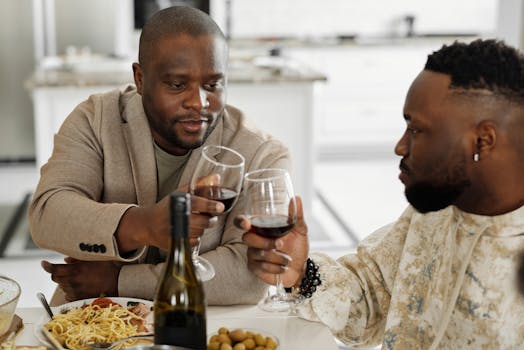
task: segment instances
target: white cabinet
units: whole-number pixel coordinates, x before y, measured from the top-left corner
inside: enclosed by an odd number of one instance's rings
[[[314,144],[313,122],[315,111],[315,103],[319,96],[317,83],[309,82],[287,82],[285,83],[243,84],[231,84],[228,88],[228,101],[245,112],[248,117],[255,121],[256,125],[275,136],[287,145],[292,155],[293,171],[292,176],[296,194],[302,196],[305,212],[311,212],[313,193],[313,166],[316,159],[316,150]]]
[[[33,100],[34,110],[35,138],[35,149],[37,168],[39,169],[42,165],[46,163],[51,154],[53,147],[53,139],[54,135],[59,129],[64,120],[79,103],[87,99],[89,95],[106,91],[115,88],[114,86],[95,86],[91,87],[39,87],[32,89],[31,94]]]
[[[322,152],[361,152],[362,148],[371,149],[391,150],[403,131],[404,125],[402,112],[405,95],[412,81],[423,68],[427,55],[442,45],[441,41],[429,41],[409,44],[391,44],[345,45],[286,49],[283,54],[301,61],[326,75],[328,80],[318,101],[318,112],[316,141]]]

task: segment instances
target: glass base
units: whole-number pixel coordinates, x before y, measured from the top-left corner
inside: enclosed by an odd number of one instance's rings
[[[269,312],[288,312],[292,311],[294,307],[302,301],[301,298],[289,293],[285,293],[279,294],[270,295],[262,300],[258,303],[258,307],[263,310]]]
[[[198,256],[192,260],[195,267],[197,275],[201,281],[207,281],[212,279],[215,275],[215,270],[212,264],[206,259],[202,257]]]

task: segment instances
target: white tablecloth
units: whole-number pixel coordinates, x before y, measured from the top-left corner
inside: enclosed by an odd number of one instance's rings
[[[226,327],[230,329],[239,328],[253,328],[268,332],[276,336],[280,341],[280,349],[285,350],[299,350],[310,349],[337,350],[338,348],[333,337],[327,328],[323,325],[319,323],[306,321],[295,316],[291,316],[281,313],[268,313],[261,310],[254,306],[231,306],[229,307],[208,307],[207,312],[207,330],[209,334],[215,332],[221,327]],[[24,327],[21,333],[16,337],[16,345],[39,345],[39,341],[34,334],[34,327],[37,322],[41,320],[45,312],[42,308],[20,308],[15,312],[23,319]]]

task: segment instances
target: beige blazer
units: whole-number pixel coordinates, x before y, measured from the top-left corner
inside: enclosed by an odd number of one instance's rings
[[[114,234],[120,219],[126,210],[132,205],[150,205],[157,202],[157,174],[152,135],[142,105],[142,101],[134,86],[130,85],[107,93],[94,95],[77,106],[67,118],[54,138],[54,150],[49,160],[41,169],[41,177],[29,209],[29,220],[32,237],[37,245],[81,260],[120,260],[123,265],[119,278],[119,296],[153,299],[157,283],[163,264],[153,265],[143,264],[145,247],[130,256],[123,256],[119,253]],[[221,305],[255,303],[265,294],[267,286],[247,270],[246,247],[241,240],[242,232],[233,226],[233,218],[243,211],[243,195],[230,214],[220,218],[219,224],[205,233],[202,239],[201,253],[215,266],[216,275],[212,280],[204,283],[207,300],[209,305]],[[215,129],[204,143],[224,145],[239,151],[246,158],[246,172],[254,169],[272,167],[291,169],[290,156],[287,148],[279,141],[252,126],[238,109],[227,106]],[[193,150],[181,177],[180,184],[187,184],[201,154],[201,148]]]

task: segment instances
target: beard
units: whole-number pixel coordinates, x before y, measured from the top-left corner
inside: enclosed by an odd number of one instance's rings
[[[175,130],[176,125],[180,119],[189,117],[185,115],[180,115],[174,120],[169,122],[169,124],[163,122],[156,118],[149,118],[150,114],[146,114],[151,128],[153,130],[165,140],[173,147],[184,149],[188,151],[202,146],[215,127],[216,127],[217,121],[221,115],[221,113],[214,117],[212,114],[203,114],[200,116],[201,120],[205,120],[207,127],[202,137],[195,141],[189,142],[182,139]]]
[[[441,210],[454,203],[470,184],[469,180],[457,184],[453,184],[433,185],[435,184],[421,182],[409,187],[405,189],[405,195],[408,201],[415,209],[421,213],[424,213]]]
[[[457,200],[471,184],[470,180],[468,179],[464,169],[465,165],[465,159],[461,159],[447,176],[441,176],[445,179],[441,182],[433,181],[419,181],[410,186],[405,188],[405,195],[407,200],[415,209],[421,213],[425,213],[433,211],[437,211],[445,208],[450,205],[454,204]]]
[[[187,142],[181,139],[176,132],[171,132],[171,130],[167,128],[157,130],[165,140],[167,140],[172,146],[185,149],[187,150],[191,150],[202,146],[208,137],[214,129],[216,125],[216,119],[211,117],[212,116],[207,116],[206,119],[207,127],[204,132],[203,136],[198,140],[194,142]],[[179,121],[175,121],[172,125],[174,126]]]

